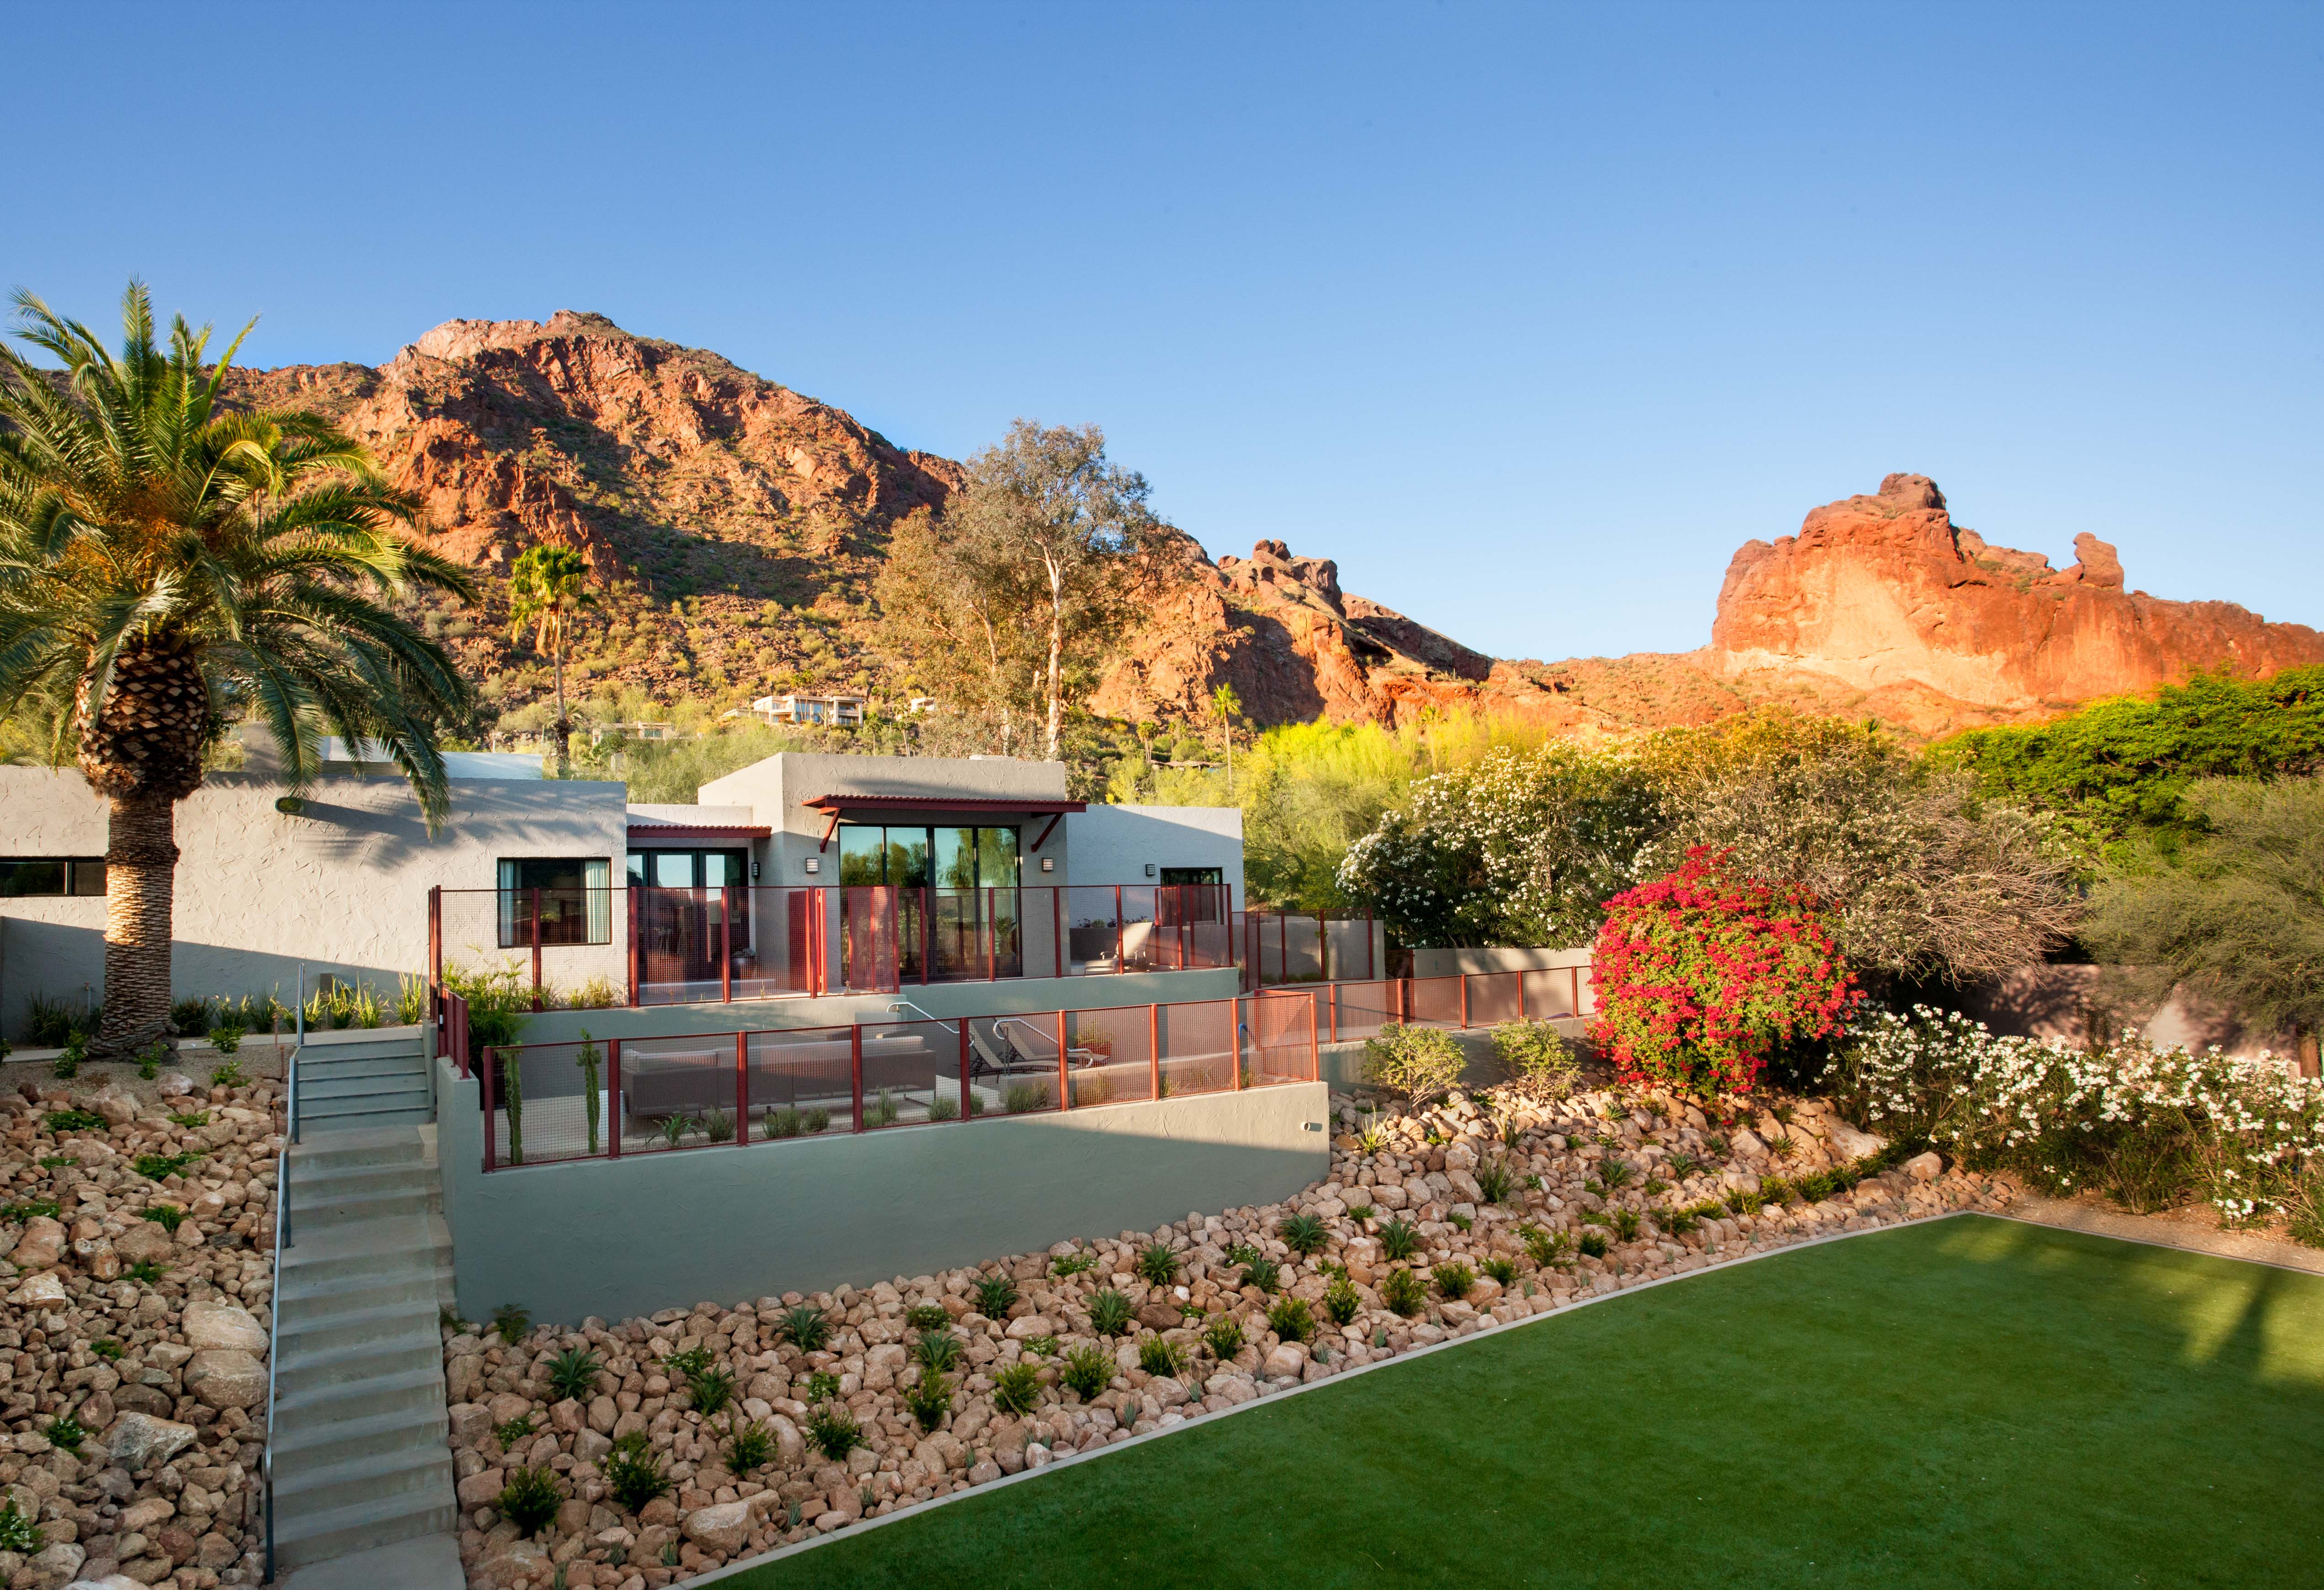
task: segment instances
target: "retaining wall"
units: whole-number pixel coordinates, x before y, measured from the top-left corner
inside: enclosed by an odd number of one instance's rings
[[[461,1315],[481,1319],[503,1302],[519,1302],[545,1321],[626,1317],[663,1309],[918,1275],[1078,1238],[1149,1229],[1190,1214],[1284,1200],[1329,1172],[1326,1084],[1318,1082],[1014,1117],[738,1145],[734,1143],[483,1173],[479,1085],[438,1061],[438,1153]]]

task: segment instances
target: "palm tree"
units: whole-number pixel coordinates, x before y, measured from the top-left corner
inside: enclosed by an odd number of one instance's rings
[[[431,825],[446,814],[449,797],[437,734],[469,709],[472,692],[446,652],[384,604],[423,587],[474,596],[461,569],[395,532],[414,513],[360,445],[312,412],[228,411],[220,393],[247,326],[214,365],[205,364],[209,331],[174,319],[166,346],[158,341],[148,292],[134,280],[124,295],[120,353],[25,291],[15,294],[18,339],[62,365],[53,371],[0,344],[0,716],[39,726],[51,765],[71,759],[109,806],[104,1007],[95,1053],[126,1053],[168,1037],[176,805],[202,783],[207,756],[236,718],[262,723],[280,750],[291,793],[303,791],[319,772],[324,734],[375,743],[406,774]]]
[[[557,777],[568,777],[568,746],[571,725],[566,710],[563,668],[570,623],[579,611],[597,605],[586,587],[590,566],[584,554],[567,546],[540,544],[519,555],[512,569],[511,636],[533,627],[535,649],[549,649],[555,662]]]

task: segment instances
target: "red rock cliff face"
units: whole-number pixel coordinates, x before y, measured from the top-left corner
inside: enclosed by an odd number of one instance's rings
[[[2324,660],[2324,635],[2301,624],[2273,624],[2231,603],[2170,601],[2126,590],[2115,549],[2086,533],[2076,539],[2077,563],[2054,570],[2043,556],[1993,546],[1952,522],[1938,487],[1923,476],[1889,475],[1876,495],[1855,496],[1811,511],[1797,536],[1748,543],[1734,555],[1721,590],[1708,661],[1726,677],[1804,675],[1878,698],[1893,716],[1930,729],[1950,716],[2042,714],[2101,696],[2138,691],[2208,669],[2258,675]]]

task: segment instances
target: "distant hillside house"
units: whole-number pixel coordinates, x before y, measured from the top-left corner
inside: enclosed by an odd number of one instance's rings
[[[860,725],[869,698],[859,694],[768,696],[752,701],[752,711],[769,724],[850,726]]]

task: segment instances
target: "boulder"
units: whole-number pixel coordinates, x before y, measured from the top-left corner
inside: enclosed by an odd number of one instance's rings
[[[1842,1161],[1868,1157],[1880,1152],[1886,1145],[1886,1141],[1878,1135],[1861,1131],[1835,1116],[1827,1120],[1828,1140],[1834,1156]]]
[[[133,1222],[128,1229],[113,1239],[114,1252],[126,1263],[170,1262],[176,1254],[176,1246],[173,1237],[159,1223],[139,1219]]]
[[[742,1549],[748,1539],[751,1522],[748,1502],[737,1502],[697,1509],[687,1515],[683,1524],[684,1537],[706,1549],[733,1554]]]
[[[194,1426],[135,1412],[123,1413],[106,1433],[106,1449],[114,1465],[132,1471],[158,1469],[196,1440],[198,1432]]]
[[[44,1271],[30,1277],[9,1296],[9,1301],[18,1307],[29,1309],[60,1309],[69,1306],[70,1299],[61,1278],[54,1271]]]
[[[456,1490],[457,1499],[463,1510],[493,1505],[507,1484],[506,1471],[497,1466],[479,1471],[458,1482]]]
[[[68,1229],[59,1221],[44,1216],[33,1216],[26,1222],[23,1234],[9,1258],[21,1270],[44,1270],[59,1264],[69,1240]]]
[[[1731,1151],[1738,1156],[1748,1159],[1763,1159],[1768,1152],[1766,1143],[1755,1132],[1747,1127],[1738,1129],[1733,1133],[1730,1142]]]
[[[186,1366],[183,1382],[198,1401],[212,1409],[250,1409],[263,1402],[267,1391],[267,1373],[258,1360],[248,1353],[220,1348],[196,1352]]]
[[[1941,1172],[1942,1163],[1940,1156],[1934,1151],[1927,1151],[1905,1161],[1903,1168],[1914,1179],[1923,1181],[1933,1181]]]
[[[1006,1331],[1007,1337],[1011,1340],[1023,1341],[1058,1334],[1056,1326],[1047,1317],[1036,1313],[1028,1313],[1011,1321]]]
[[[217,1301],[197,1301],[187,1303],[182,1316],[182,1333],[186,1345],[198,1352],[208,1349],[229,1350],[263,1357],[270,1345],[267,1332],[248,1311],[235,1305]]]

